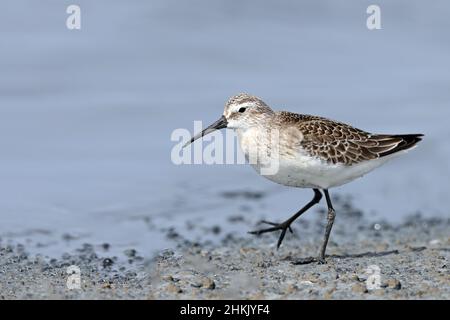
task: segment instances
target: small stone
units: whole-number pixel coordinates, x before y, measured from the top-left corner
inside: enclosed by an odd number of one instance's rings
[[[77,239],[77,237],[67,233],[65,233],[62,235],[62,239],[65,241],[69,241]]]
[[[210,290],[214,290],[216,286],[214,280],[213,280],[209,278],[204,278],[202,282],[202,287]]]
[[[392,278],[386,281],[387,287],[391,289],[400,290],[401,288],[401,282],[399,280]]]
[[[218,234],[222,231],[221,230],[220,226],[215,225],[217,226],[213,226],[211,230],[213,234]]]
[[[270,267],[272,266],[272,262],[268,260],[266,261],[258,261],[256,264],[257,267],[261,268],[265,268],[265,269]]]
[[[430,243],[428,244],[433,245],[437,245],[441,244],[441,241],[438,239],[434,239],[428,242]]]
[[[328,292],[325,292],[323,296],[323,297],[325,300],[329,300],[332,299],[332,293]]]
[[[319,277],[320,275],[316,273],[314,274],[310,274],[305,276],[304,279],[306,282],[317,283],[319,281]]]
[[[169,228],[166,235],[168,239],[176,239],[180,237],[179,233],[175,231],[175,228],[171,227],[173,228]]]
[[[244,255],[250,254],[256,251],[256,249],[255,248],[247,247],[241,247],[239,250],[240,254],[246,256]]]
[[[359,283],[352,285],[352,290],[353,292],[362,294],[363,293],[367,293],[368,291],[366,286],[360,283]]]
[[[381,297],[384,296],[385,292],[385,290],[381,289],[376,289],[371,292],[372,293],[377,296]]]
[[[228,217],[228,221],[233,223],[240,222],[244,221],[244,217],[241,215],[233,215]]]
[[[326,291],[324,295],[324,299],[327,299],[328,300],[333,298],[333,294],[337,289],[337,287],[335,286],[331,288]]]
[[[136,256],[136,252],[137,253],[135,249],[128,249],[124,251],[124,253],[126,256],[131,258]]]
[[[382,243],[382,244],[377,245],[375,248],[376,251],[380,252],[388,250],[389,246],[390,245],[386,243]]]
[[[166,286],[166,290],[171,293],[181,293],[183,292],[182,289],[172,283],[170,283],[170,284]]]
[[[65,260],[69,260],[71,257],[69,253],[63,253],[62,255],[62,259]]]
[[[93,245],[88,243],[85,243],[83,244],[81,249],[78,249],[78,251],[83,252],[92,252],[93,250]]]
[[[166,275],[161,278],[165,281],[174,281],[174,279],[172,275]]]
[[[201,250],[200,253],[201,256],[204,257],[208,257],[210,253],[209,252],[208,250]]]
[[[113,260],[109,258],[105,258],[102,262],[103,267],[105,268],[113,265],[114,264]]]
[[[357,274],[353,274],[350,278],[352,281],[363,282],[364,280],[365,279],[361,279]]]
[[[159,257],[164,260],[168,260],[169,259],[175,255],[174,251],[169,249],[165,249],[163,250],[159,253]]]
[[[290,294],[294,293],[298,291],[298,287],[294,284],[289,284],[286,288],[285,292],[286,294]]]

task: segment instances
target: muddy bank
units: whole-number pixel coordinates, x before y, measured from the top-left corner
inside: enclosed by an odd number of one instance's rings
[[[107,244],[87,244],[58,258],[49,258],[27,252],[27,244],[12,244],[6,238],[0,241],[0,299],[9,299],[230,299],[234,298],[255,299],[450,299],[450,276],[448,265],[450,254],[450,219],[425,219],[417,215],[411,216],[402,223],[394,225],[385,222],[373,223],[364,219],[362,213],[348,205],[346,213],[340,215],[334,227],[328,250],[327,264],[296,265],[295,260],[317,254],[322,238],[326,212],[317,211],[317,219],[300,221],[294,225],[294,234],[288,234],[281,248],[277,251],[275,246],[278,234],[267,234],[257,237],[241,232],[224,233],[219,225],[205,225],[190,220],[192,233],[198,227],[205,236],[191,240],[175,228],[166,228],[162,230],[174,245],[154,256],[129,248],[116,256]],[[80,289],[67,289],[68,266],[77,266],[80,271]],[[226,223],[239,225],[244,229],[253,229],[258,227],[242,216],[230,215]]]

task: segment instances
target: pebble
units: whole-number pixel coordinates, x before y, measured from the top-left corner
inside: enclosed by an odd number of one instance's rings
[[[256,250],[255,248],[249,247],[241,247],[239,250],[240,254],[245,256],[246,255],[250,253],[254,253]]]
[[[211,279],[207,277],[203,277],[203,278],[195,280],[195,281],[191,283],[191,286],[197,288],[202,288],[212,290],[214,290],[216,286],[214,280]]]
[[[161,278],[165,281],[174,281],[174,279],[172,275],[166,275]]]
[[[389,248],[389,244],[385,243],[384,243],[377,245],[375,248],[376,251],[379,252],[387,251]]]
[[[204,278],[202,282],[202,287],[206,289],[213,290],[214,290],[216,286],[214,280],[210,279],[212,278]]]
[[[286,288],[285,292],[286,294],[290,294],[294,293],[298,291],[298,287],[294,284],[289,284]]]
[[[213,226],[211,230],[213,234],[217,234],[216,235],[220,233],[221,231],[221,230],[220,226],[216,226],[218,225],[214,226]]]
[[[353,281],[362,282],[366,281],[360,277],[356,274],[352,274],[354,275],[351,275],[350,279]]]
[[[401,282],[398,280],[393,278],[389,278],[383,285],[382,283],[382,287],[386,287],[391,289],[400,290],[401,288]]]
[[[428,242],[430,243],[428,244],[433,245],[437,245],[441,244],[441,241],[438,239],[434,239]]]
[[[111,266],[114,264],[113,260],[109,258],[105,258],[104,260],[103,258],[102,264],[104,268]]]
[[[184,291],[179,287],[177,286],[172,283],[169,283],[166,287],[167,292],[172,293],[181,293]]]
[[[336,285],[335,287],[334,285],[333,287],[327,290],[324,294],[324,299],[327,299],[328,300],[333,298],[333,294],[337,289]]]
[[[360,283],[359,283],[352,285],[352,292],[359,293],[367,293],[368,291],[366,286]]]
[[[172,228],[168,228],[170,229],[168,230],[166,235],[168,239],[176,239],[180,237],[179,233],[174,230],[176,229]]]
[[[381,289],[376,289],[372,291],[373,294],[377,296],[381,297],[385,295],[385,290]]]
[[[126,256],[131,258],[136,256],[137,251],[134,249],[128,249],[124,251],[124,253]]]

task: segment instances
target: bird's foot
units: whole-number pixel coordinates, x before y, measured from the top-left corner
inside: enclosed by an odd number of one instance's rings
[[[305,258],[302,258],[292,261],[292,264],[297,265],[301,265],[308,264],[316,262],[318,264],[326,264],[326,261],[324,257],[309,257]]]
[[[268,224],[274,226],[270,228],[269,228],[252,231],[248,232],[251,234],[258,235],[269,232],[273,232],[278,230],[282,231],[280,235],[279,239],[277,243],[277,249],[279,248],[283,240],[287,230],[288,230],[292,233],[294,232],[293,231],[291,227],[290,228],[291,221],[286,221],[282,223],[276,223],[263,220],[260,223]]]

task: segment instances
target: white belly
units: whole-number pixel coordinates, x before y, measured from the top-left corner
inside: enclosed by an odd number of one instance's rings
[[[266,178],[272,181],[283,185],[304,188],[313,188],[326,189],[342,185],[362,176],[386,162],[389,158],[382,158],[361,163],[350,166],[339,164],[330,164],[318,159],[302,156],[300,156],[295,159],[280,159],[278,171],[273,174],[262,174],[260,165],[252,165],[256,171]],[[276,164],[272,163],[271,166],[276,168]]]
[[[332,164],[315,157],[311,157],[301,150],[297,150],[297,152],[286,155],[283,151],[277,152],[278,156],[272,154],[270,158],[266,152],[262,152],[256,153],[254,148],[248,146],[252,144],[262,144],[264,139],[255,141],[256,133],[248,131],[243,134],[238,132],[241,148],[250,164],[259,174],[272,181],[283,185],[304,188],[315,188],[326,189],[342,185],[360,177],[378,167],[397,154],[363,162],[349,166],[341,164]]]

